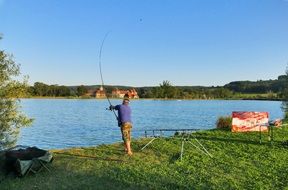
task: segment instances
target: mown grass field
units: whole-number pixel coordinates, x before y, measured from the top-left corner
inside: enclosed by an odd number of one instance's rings
[[[212,158],[202,153],[185,140],[183,160],[179,160],[181,145],[181,140],[172,138],[159,138],[142,151],[139,150],[151,139],[139,139],[133,141],[134,156],[130,157],[124,154],[122,144],[103,145],[95,147],[83,148],[78,148],[63,150],[53,150],[54,154],[54,161],[50,166],[51,172],[43,170],[35,175],[29,175],[23,178],[1,177],[0,189],[15,189],[19,190],[44,189],[174,189],[288,189],[288,145],[282,142],[287,142],[288,138],[288,126],[275,130],[275,140],[272,145],[268,140],[267,134],[263,134],[263,141],[261,145],[259,142],[259,133],[232,133],[228,131],[218,130],[204,131],[194,134],[197,138],[207,149],[213,156]]]

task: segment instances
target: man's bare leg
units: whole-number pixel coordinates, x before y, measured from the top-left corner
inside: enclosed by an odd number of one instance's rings
[[[126,141],[125,145],[127,149],[127,153],[128,155],[132,155],[133,154],[131,148],[131,142],[130,141]]]

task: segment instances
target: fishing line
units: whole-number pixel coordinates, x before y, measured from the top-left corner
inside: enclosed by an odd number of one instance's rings
[[[105,41],[110,32],[107,32],[104,37],[101,44],[100,48],[99,57],[99,67],[101,79],[103,90],[105,94],[106,98],[108,101],[110,106],[112,106],[112,104],[106,92],[105,87],[105,86],[102,73],[102,62],[101,60],[102,56],[102,52],[104,44]],[[112,110],[113,112],[117,121],[119,121],[119,119],[113,108]]]
[[[106,161],[124,162],[126,162],[126,161],[119,159],[108,158],[104,158],[96,156],[85,155],[81,154],[73,154],[62,152],[53,152],[51,153],[56,154],[69,157],[75,157],[82,158],[99,160]]]

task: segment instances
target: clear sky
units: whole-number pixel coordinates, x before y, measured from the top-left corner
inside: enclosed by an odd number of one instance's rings
[[[30,76],[30,84],[39,81],[48,84],[71,85],[87,85],[100,84],[101,80],[99,72],[99,51],[101,43],[106,33],[110,32],[104,44],[102,55],[102,69],[105,85],[156,86],[168,79],[173,85],[186,85],[193,86],[198,85],[211,86],[223,85],[232,81],[245,80],[261,80],[276,79],[279,75],[284,74],[288,61],[288,0],[0,0],[0,31],[3,35],[0,45],[0,49],[13,54],[17,63],[21,64],[22,73]]]

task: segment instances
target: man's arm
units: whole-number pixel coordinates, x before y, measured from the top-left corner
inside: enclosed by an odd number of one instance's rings
[[[119,109],[119,105],[114,106],[112,105],[111,104],[109,108],[112,112],[113,109],[118,110]]]

